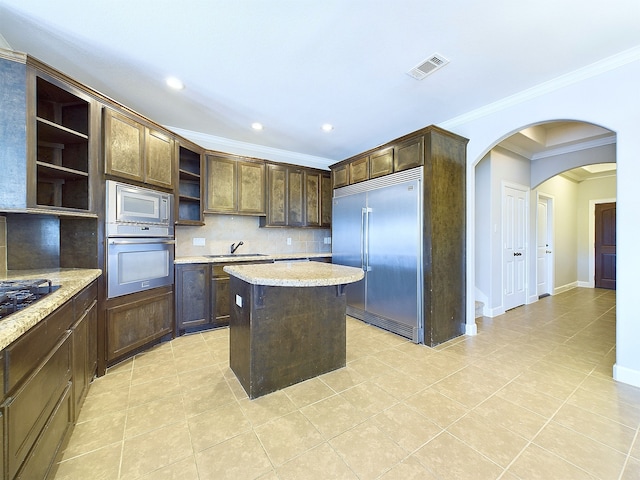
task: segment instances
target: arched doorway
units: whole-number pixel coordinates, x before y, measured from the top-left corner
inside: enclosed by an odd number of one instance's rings
[[[475,298],[484,304],[483,311],[484,316],[496,316],[515,306],[537,301],[540,295],[557,293],[577,286],[584,287],[594,286],[589,266],[593,261],[593,251],[589,242],[590,223],[588,203],[606,197],[615,197],[616,133],[592,123],[562,120],[545,122],[527,126],[509,134],[495,144],[475,166]],[[514,185],[526,203],[519,211],[516,221],[505,220],[505,212],[509,211],[509,193]],[[550,231],[544,232],[549,241],[542,241],[538,234],[541,224],[538,217],[543,213],[552,219],[545,224]],[[520,250],[510,249],[510,240],[524,235]],[[520,285],[525,290],[514,303],[508,295]],[[518,268],[508,269],[512,255],[519,255],[518,260],[523,259]],[[599,169],[590,168],[595,164],[608,165]]]

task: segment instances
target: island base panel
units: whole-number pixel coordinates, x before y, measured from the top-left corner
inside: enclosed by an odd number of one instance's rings
[[[319,375],[346,366],[346,299],[341,286],[303,287],[279,287],[255,285],[231,276],[230,289],[231,314],[230,321],[230,366],[250,398],[256,398]]]

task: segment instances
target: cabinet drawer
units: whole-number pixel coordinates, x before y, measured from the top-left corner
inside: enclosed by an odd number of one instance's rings
[[[93,283],[77,294],[74,300],[75,304],[75,317],[77,318],[81,316],[91,305],[96,298],[97,300],[97,295],[98,291],[97,286],[97,282],[94,281]]]
[[[5,352],[7,368],[6,375],[6,389],[4,393],[8,393],[39,364],[41,359],[45,357],[62,337],[66,334],[73,321],[73,302],[68,302],[53,313],[45,320],[39,323],[7,348]]]
[[[55,408],[64,391],[68,386],[71,376],[71,335],[69,331],[66,337],[47,359],[25,383],[8,403],[5,410],[7,418],[7,459],[9,474],[9,478],[13,478],[18,469],[31,450]]]
[[[72,424],[72,418],[71,383],[68,383],[51,416],[45,427],[43,435],[39,438],[17,476],[15,480],[44,479],[49,472],[63,441],[68,431]]]

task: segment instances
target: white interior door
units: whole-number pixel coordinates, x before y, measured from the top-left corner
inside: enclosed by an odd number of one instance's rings
[[[508,310],[526,303],[526,225],[527,191],[505,186],[503,192],[503,287],[503,301],[504,309]]]
[[[536,275],[537,279],[537,294],[539,297],[551,294],[552,290],[551,272],[552,274],[551,249],[551,218],[550,203],[549,199],[540,197],[538,200],[537,211],[537,247],[536,267],[537,269]]]

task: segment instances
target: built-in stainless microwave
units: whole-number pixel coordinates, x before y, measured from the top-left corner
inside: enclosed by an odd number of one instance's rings
[[[173,195],[171,194],[109,180],[106,181],[106,203],[107,237],[174,237],[173,216]]]

